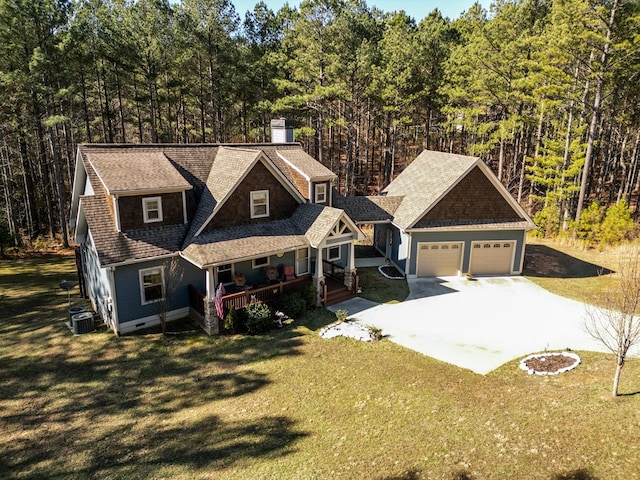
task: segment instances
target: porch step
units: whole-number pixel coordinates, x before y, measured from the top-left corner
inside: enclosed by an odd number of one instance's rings
[[[345,287],[337,289],[333,289],[327,292],[327,297],[325,300],[325,307],[333,305],[350,299],[356,296],[352,291]]]

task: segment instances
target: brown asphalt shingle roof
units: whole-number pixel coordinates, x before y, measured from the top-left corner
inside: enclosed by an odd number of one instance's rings
[[[404,196],[377,196],[347,197],[341,196],[334,192],[333,203],[335,207],[344,210],[356,223],[366,223],[387,222],[393,220],[396,211],[403,200]]]
[[[134,192],[151,191],[185,190],[193,188],[191,184],[179,173],[162,151],[144,151],[113,150],[109,151],[87,151],[85,157],[92,166],[109,193],[112,194]]]
[[[276,153],[285,151],[288,156],[302,148],[297,145],[211,145],[83,145],[79,147],[94,195],[81,197],[81,207],[92,235],[102,266],[128,261],[172,254],[184,248],[183,255],[201,265],[232,261],[236,259],[268,255],[275,252],[319,244],[328,234],[344,213],[339,209],[312,204],[301,204],[290,219],[207,231],[198,237],[191,237],[209,217],[216,207],[235,187],[244,174],[255,163],[262,152],[280,169],[290,168]],[[160,188],[193,188],[187,192],[187,200],[191,199],[192,220],[189,225],[150,227],[124,232],[117,232],[104,187],[111,192],[147,189],[156,191]],[[310,170],[305,174],[327,176],[328,169],[323,168]],[[293,155],[304,169],[309,157]]]
[[[171,254],[179,250],[182,239],[186,232],[186,225],[175,225],[129,231],[125,233],[119,232],[115,229],[112,218],[104,203],[105,199],[98,196],[86,196],[81,198],[81,208],[84,213],[102,266],[133,260],[140,260],[146,258]]]
[[[423,216],[426,210],[432,206],[449,189],[456,183],[480,160],[476,157],[472,157],[425,150],[404,169],[383,191],[389,196],[399,196],[404,195],[404,199],[398,207],[394,215],[394,223],[404,229],[409,228]]]
[[[330,170],[305,152],[301,149],[277,149],[277,156],[293,166],[298,170],[304,173],[304,175],[311,179],[318,178],[336,178],[336,175]]]
[[[291,218],[256,224],[232,227],[207,231],[196,237],[183,249],[183,256],[197,265],[206,266],[223,263],[228,263],[254,257],[265,256],[284,251],[305,247],[309,245],[315,246],[329,234],[335,224],[340,218],[343,212],[334,208],[311,204],[301,204]]]

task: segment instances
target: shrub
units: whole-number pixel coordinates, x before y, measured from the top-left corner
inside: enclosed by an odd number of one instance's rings
[[[287,317],[295,319],[300,317],[305,311],[307,306],[304,297],[299,293],[291,293],[293,294],[284,295],[280,297],[277,301],[277,308],[287,316]]]
[[[253,301],[246,306],[246,315],[245,326],[249,334],[254,335],[268,332],[273,327],[273,321],[269,307],[258,299],[257,301]]]
[[[224,319],[223,328],[228,331],[237,333],[241,329],[242,321],[241,317],[236,310],[232,305]]]
[[[572,228],[577,238],[584,240],[590,245],[598,243],[602,224],[605,214],[605,209],[596,201],[583,210],[578,221],[572,224]]]
[[[632,213],[625,201],[621,201],[616,204],[611,206],[607,209],[605,217],[600,229],[599,242],[602,245],[615,245],[622,241],[630,238],[636,227],[636,225],[632,218]]]
[[[342,322],[346,321],[347,317],[348,317],[348,313],[346,310],[340,309],[335,312],[336,317],[338,322],[342,323]]]
[[[561,213],[557,205],[552,205],[545,207],[536,213],[533,218],[534,222],[541,229],[536,231],[534,235],[546,238],[554,238],[559,234],[561,226]]]
[[[312,282],[309,282],[305,288],[303,295],[306,305],[307,309],[315,308],[317,305],[317,292]]]
[[[367,326],[368,331],[371,337],[374,341],[378,341],[382,339],[384,337],[382,329],[372,326]]]

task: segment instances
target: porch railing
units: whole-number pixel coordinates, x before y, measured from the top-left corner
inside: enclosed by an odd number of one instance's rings
[[[205,315],[204,303],[205,295],[202,293],[195,287],[191,284],[188,285],[189,299],[189,303],[192,308],[197,312],[203,316]]]
[[[342,282],[344,281],[345,269],[344,267],[336,263],[323,259],[323,271],[325,275]]]
[[[269,303],[279,296],[295,292],[303,292],[307,283],[311,282],[311,276],[303,276],[287,281],[283,281],[266,286],[260,287],[223,296],[222,299],[225,313],[232,307],[237,310],[245,308],[253,299],[259,300],[265,303]]]

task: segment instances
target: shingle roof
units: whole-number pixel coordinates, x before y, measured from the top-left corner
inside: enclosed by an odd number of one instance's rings
[[[101,265],[105,266],[121,262],[171,254],[179,250],[182,239],[186,232],[186,225],[175,225],[129,231],[125,234],[116,230],[110,212],[105,206],[105,198],[98,196],[87,196],[81,198],[81,207],[87,221]]]
[[[205,266],[236,261],[253,257],[265,256],[278,252],[316,245],[326,237],[339,219],[343,212],[334,208],[311,204],[301,204],[291,218],[249,225],[243,225],[207,231],[192,239],[182,252],[183,256],[199,266]]]
[[[447,230],[445,231],[458,230],[467,230],[471,228],[475,230],[497,230],[514,229],[512,230],[529,229],[532,225],[530,221],[522,219],[459,219],[455,220],[437,220],[421,221],[416,224],[415,228],[423,229],[432,231]]]
[[[330,170],[305,152],[301,148],[295,149],[289,149],[277,148],[277,156],[311,179],[329,179],[336,178],[336,175]]]
[[[344,210],[356,223],[370,223],[391,221],[394,217],[394,214],[403,200],[404,196],[377,196],[347,197],[341,196],[334,192],[333,201],[334,206]]]
[[[390,183],[383,191],[389,196],[397,196],[404,195],[404,199],[395,211],[394,222],[403,229],[411,227],[425,212],[431,206],[468,171],[480,160],[476,157],[472,157],[425,150],[405,168],[403,172]]]
[[[323,241],[343,214],[343,211],[332,207],[323,206],[316,204],[308,203],[300,206],[293,215],[291,219],[305,234],[311,246],[316,247]]]
[[[85,155],[109,193],[112,194],[129,192],[183,190],[191,189],[192,185],[179,173],[162,151],[132,151],[124,150],[96,151],[87,151]]]

